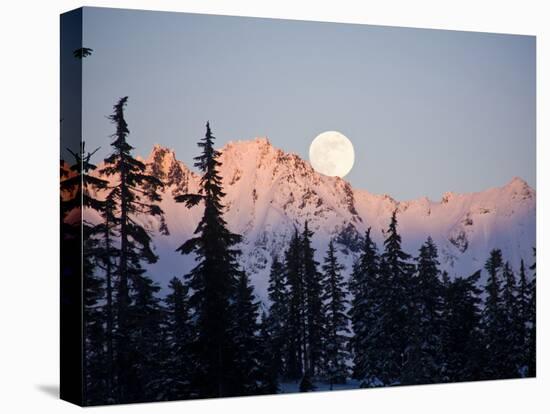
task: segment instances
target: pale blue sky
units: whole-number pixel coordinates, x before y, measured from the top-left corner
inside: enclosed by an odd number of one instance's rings
[[[535,186],[535,37],[524,36],[281,20],[92,8],[84,8],[83,45],[94,49],[94,54],[83,61],[83,137],[89,149],[102,146],[97,158],[107,156],[113,127],[106,118],[118,98],[128,95],[127,119],[131,133],[129,139],[138,154],[147,155],[155,142],[173,148],[179,159],[189,165],[198,151],[195,143],[203,136],[205,121],[210,120],[219,147],[231,140],[268,136],[274,145],[307,159],[309,143],[320,132],[334,129],[344,133],[355,144],[356,164],[346,179],[355,187],[388,194],[400,200],[426,196],[438,200],[445,191],[471,192],[505,184],[514,176],[520,176]]]

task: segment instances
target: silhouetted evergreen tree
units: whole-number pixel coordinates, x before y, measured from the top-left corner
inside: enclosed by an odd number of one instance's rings
[[[93,54],[93,49],[85,47],[83,47],[73,51],[73,56],[78,59],[81,60]]]
[[[196,367],[192,383],[200,397],[211,397],[233,395],[235,387],[234,378],[236,374],[233,362],[234,352],[234,339],[231,334],[234,318],[239,318],[230,311],[235,292],[237,279],[241,273],[236,262],[241,252],[234,246],[241,241],[241,236],[230,232],[223,217],[223,206],[221,201],[224,196],[218,169],[221,164],[218,160],[219,152],[214,149],[214,139],[208,122],[205,136],[198,144],[202,151],[201,155],[195,157],[195,165],[203,174],[201,180],[201,190],[199,194],[188,194],[176,196],[176,201],[185,203],[187,207],[192,207],[200,202],[204,203],[204,213],[195,231],[194,236],[176,250],[183,254],[195,253],[198,262],[195,268],[185,276],[191,292],[190,305],[194,318],[195,333],[192,353]]]
[[[269,342],[267,343],[270,362],[271,376],[277,379],[281,378],[286,374],[285,365],[285,359],[287,348],[287,342],[289,338],[287,332],[288,306],[289,302],[286,276],[284,267],[277,257],[274,257],[272,262],[269,279],[268,292],[268,296],[270,303],[269,310],[269,314],[262,323],[262,328],[266,337],[269,336]]]
[[[505,343],[501,345],[507,348],[508,352],[505,367],[506,377],[515,377],[520,375],[522,363],[522,354],[524,349],[524,325],[521,318],[518,300],[518,289],[516,281],[516,277],[509,263],[505,262],[503,269],[503,277],[504,281],[503,286],[502,302],[503,302],[504,323],[507,328],[505,331]]]
[[[297,380],[301,378],[304,372],[305,343],[306,337],[305,310],[305,301],[306,301],[302,260],[300,236],[296,228],[285,253],[284,269],[288,286],[288,310],[286,314],[286,337],[287,341],[284,347],[285,357],[285,375],[288,379]]]
[[[521,342],[522,364],[525,368],[527,366],[528,352],[528,328],[530,321],[529,313],[530,291],[529,282],[527,278],[526,270],[523,258],[520,263],[519,280],[517,291],[517,317],[520,322],[519,327],[520,331],[519,336]]]
[[[116,179],[110,196],[117,206],[118,216],[119,253],[118,258],[116,301],[116,354],[117,390],[119,402],[129,402],[141,400],[145,392],[140,387],[145,384],[147,378],[133,378],[135,367],[140,351],[131,347],[136,344],[131,339],[131,329],[136,329],[135,324],[148,312],[140,306],[150,306],[144,302],[156,289],[145,275],[142,263],[155,263],[158,259],[152,249],[152,240],[146,229],[137,223],[136,217],[142,215],[162,217],[164,213],[157,203],[161,200],[158,190],[162,187],[162,183],[154,177],[146,174],[146,167],[142,162],[134,158],[131,153],[133,147],[126,141],[129,131],[124,115],[124,109],[128,98],[124,97],[118,101],[110,118],[117,128],[112,141],[113,153],[105,159],[105,166],[101,172]],[[140,303],[132,310],[133,299]],[[136,314],[130,315],[131,310]]]
[[[104,323],[105,319],[102,307],[102,301],[104,294],[104,282],[98,273],[97,264],[97,242],[93,237],[93,226],[89,223],[82,220],[82,209],[88,209],[99,212],[104,208],[104,202],[98,199],[95,194],[107,187],[107,181],[90,174],[97,168],[90,160],[97,150],[91,153],[85,151],[85,144],[83,141],[77,153],[68,149],[74,159],[74,163],[66,170],[62,174],[64,178],[61,182],[61,189],[63,196],[61,203],[62,214],[67,220],[62,222],[66,232],[64,236],[69,234],[76,238],[82,231],[82,258],[84,313],[83,312],[84,344],[84,398],[90,405],[109,395],[110,387],[108,372],[108,362],[104,348],[106,335]],[[81,251],[75,252],[75,258],[80,257]],[[75,246],[79,246],[75,239]]]
[[[482,337],[480,327],[481,316],[480,311],[481,296],[482,291],[478,287],[481,271],[477,272],[466,278],[457,277],[452,282],[446,273],[443,273],[443,309],[441,321],[441,335],[442,355],[441,380],[448,382],[480,380],[482,365],[484,359]]]
[[[91,161],[92,156],[97,152],[97,149],[91,153],[85,151],[85,143],[82,142],[78,153],[68,149],[67,150],[74,157],[74,162],[67,170],[62,168],[62,174],[64,178],[61,182],[61,190],[64,196],[61,203],[62,211],[66,214],[72,211],[78,211],[82,208],[86,208],[101,212],[103,202],[95,197],[95,193],[107,187],[107,180],[96,177],[90,174],[97,168]],[[89,226],[88,222],[84,224]]]
[[[528,359],[528,365],[527,376],[532,377],[536,377],[536,305],[536,249],[533,248],[534,263],[529,267],[533,272],[531,281],[529,284],[529,303],[528,320],[529,318],[528,327],[528,350],[529,354]]]
[[[193,370],[193,362],[190,356],[190,346],[193,334],[188,299],[188,288],[179,278],[175,277],[169,281],[169,291],[164,300],[165,304],[164,321],[165,329],[164,334],[166,339],[167,353],[166,358],[162,361],[161,374],[155,385],[160,399],[169,400],[187,398],[191,397],[190,381]]]
[[[281,350],[275,348],[285,338],[275,338],[271,329],[274,325],[269,320],[269,316],[262,312],[260,327],[259,342],[259,380],[258,378],[260,392],[267,394],[274,394],[279,392],[279,382],[284,369]],[[282,346],[285,346],[283,341]]]
[[[410,329],[410,338],[411,344],[405,372],[405,382],[421,384],[425,383],[438,382],[441,363],[441,339],[440,335],[441,325],[441,317],[443,301],[437,248],[430,236],[420,248],[417,263],[417,270],[412,281],[413,306],[412,311],[413,320]]]
[[[484,340],[487,358],[485,364],[484,378],[489,379],[499,379],[508,377],[508,369],[507,365],[508,357],[507,330],[506,315],[505,315],[502,295],[503,275],[503,270],[504,264],[501,251],[497,249],[491,251],[490,256],[486,262],[485,269],[488,273],[488,277],[485,289],[486,297],[483,312],[483,317],[482,321],[484,333]]]
[[[160,288],[150,277],[143,275],[133,275],[130,293],[130,306],[128,312],[127,326],[130,332],[126,336],[129,342],[127,346],[130,351],[130,357],[131,365],[127,373],[127,388],[132,394],[132,401],[153,401],[158,399],[158,390],[155,386],[159,381],[162,374],[162,363],[166,356],[166,348],[164,332],[162,331],[163,313],[160,300],[157,296]]]
[[[528,376],[529,374],[530,334],[531,317],[530,312],[530,299],[531,301],[530,283],[527,278],[525,265],[522,258],[520,265],[519,280],[517,291],[517,313],[516,317],[518,330],[518,346],[519,370],[522,376]]]
[[[261,381],[264,377],[267,366],[262,365],[263,359],[261,353],[262,349],[259,335],[258,314],[259,303],[255,301],[253,290],[248,277],[245,272],[241,272],[238,277],[235,296],[233,305],[234,309],[234,316],[233,325],[231,333],[234,347],[234,356],[232,361],[235,366],[234,383],[235,388],[234,393],[237,395],[251,395],[264,393],[263,385]]]
[[[90,235],[90,226],[83,226],[83,251],[82,260],[83,282],[83,294],[84,310],[83,314],[84,330],[84,394],[87,404],[95,404],[110,396],[109,360],[105,348],[107,334],[105,324],[105,316],[102,304],[104,293],[104,281],[98,274],[94,254],[97,242]]]
[[[349,288],[352,295],[351,306],[349,312],[352,325],[353,335],[350,340],[353,362],[353,378],[359,381],[362,387],[377,385],[382,371],[383,349],[377,347],[377,341],[381,336],[380,328],[378,324],[380,313],[381,302],[384,297],[380,288],[379,277],[379,258],[376,245],[371,237],[371,229],[369,228],[365,235],[361,253],[350,277]]]
[[[117,266],[117,259],[119,255],[119,250],[115,244],[119,234],[117,230],[119,222],[118,220],[116,203],[113,198],[114,192],[110,191],[105,199],[100,213],[102,221],[92,229],[92,235],[95,241],[95,255],[97,267],[102,270],[104,277],[105,300],[104,307],[104,313],[106,333],[105,334],[106,357],[108,370],[108,387],[107,396],[109,401],[114,402],[116,397],[114,393],[116,389],[115,364],[115,346],[114,341],[116,322],[116,317],[114,307],[114,282]]]
[[[341,384],[346,382],[348,375],[347,361],[348,357],[347,344],[349,331],[346,310],[348,303],[346,296],[345,284],[342,272],[344,268],[337,259],[333,241],[331,240],[329,244],[322,268],[323,272],[323,313],[326,319],[324,343],[325,375],[330,385],[332,391],[333,384],[337,383]]]
[[[381,292],[385,292],[385,298],[381,301],[378,326],[380,338],[377,338],[377,345],[381,351],[381,382],[385,385],[403,382],[404,370],[410,358],[411,332],[414,322],[412,284],[412,278],[415,266],[410,263],[411,257],[401,249],[401,238],[397,231],[397,225],[396,210],[392,215],[384,244],[384,251],[381,257],[381,271],[380,284]]]
[[[307,329],[306,336],[306,348],[305,371],[312,378],[321,373],[323,352],[323,346],[324,328],[325,320],[323,312],[322,294],[321,275],[318,270],[318,263],[314,259],[315,250],[312,246],[311,241],[314,233],[309,228],[306,220],[302,234],[302,252],[304,283],[305,293],[306,298],[305,321]]]

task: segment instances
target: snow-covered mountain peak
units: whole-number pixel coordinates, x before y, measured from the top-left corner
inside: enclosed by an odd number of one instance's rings
[[[317,180],[320,176],[325,177],[314,170],[308,161],[301,158],[298,154],[287,152],[273,146],[267,137],[257,137],[251,140],[247,140],[229,141],[225,146],[220,149],[222,156],[220,161],[232,161],[236,160],[243,161],[248,165],[260,168],[270,168],[276,164],[282,166],[282,169],[288,168],[293,169],[295,173],[299,173],[303,176],[308,175],[315,175]],[[337,176],[332,179],[341,180]]]
[[[184,193],[197,188],[199,176],[192,171],[183,163],[177,160],[174,150],[155,144],[151,152],[144,162],[147,165],[148,171],[161,180],[166,185],[172,189],[172,194]]]
[[[444,204],[445,204],[452,200],[455,195],[455,193],[450,191],[448,191],[444,193],[441,199],[441,203]]]
[[[523,179],[520,177],[516,176],[511,179],[511,181],[506,185],[512,187],[518,187],[516,186],[523,187],[529,187],[528,183]]]
[[[526,181],[519,177],[514,177],[505,187],[508,192],[514,196],[518,197],[522,199],[535,199],[535,192],[529,185]]]
[[[149,155],[146,159],[145,163],[150,164],[154,163],[156,164],[164,169],[168,169],[172,163],[176,161],[176,156],[174,150],[164,147],[158,144],[155,144]]]
[[[518,267],[521,259],[530,260],[535,242],[535,191],[521,178],[514,178],[506,185],[475,193],[446,192],[440,201],[432,201],[426,197],[405,201],[398,201],[387,195],[373,194],[365,190],[355,189],[343,179],[319,174],[301,157],[274,147],[267,138],[257,138],[250,140],[230,141],[220,149],[219,168],[224,194],[225,218],[231,230],[243,235],[242,266],[250,275],[260,296],[265,299],[270,262],[275,255],[281,256],[286,249],[295,228],[302,229],[306,219],[315,233],[313,242],[317,252],[317,260],[321,261],[330,239],[335,239],[340,259],[348,272],[358,254],[365,231],[371,227],[371,235],[380,249],[393,211],[398,211],[398,229],[402,236],[404,249],[414,257],[428,236],[432,237],[438,246],[442,268],[448,271],[451,277],[468,275],[481,268],[491,249],[500,248],[513,267]],[[155,235],[155,242],[160,258],[159,263],[151,267],[151,272],[162,284],[175,274],[183,275],[195,265],[193,257],[176,254],[174,250],[191,237],[202,214],[202,205],[189,209],[173,200],[175,195],[198,192],[200,188],[200,176],[178,160],[174,151],[156,144],[145,161],[148,171],[165,183],[161,206],[165,213],[170,236]],[[147,219],[147,227],[153,229],[158,227],[153,219]]]
[[[227,142],[219,151],[223,153],[224,152],[232,153],[237,152],[244,152],[249,153],[277,151],[277,149],[271,144],[270,140],[266,137],[257,137],[250,140],[232,140]]]

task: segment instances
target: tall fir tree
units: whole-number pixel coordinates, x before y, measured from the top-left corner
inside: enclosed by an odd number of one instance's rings
[[[530,377],[536,377],[536,344],[537,340],[536,319],[537,321],[536,312],[536,249],[533,247],[533,252],[534,260],[529,269],[533,271],[531,281],[529,284],[529,291],[528,332],[528,354],[527,376]]]
[[[281,350],[275,347],[279,344],[284,345],[284,341],[280,342],[282,338],[276,338],[272,330],[274,326],[265,312],[262,312],[260,325],[259,342],[259,377],[258,379],[260,392],[267,394],[277,394],[280,390],[279,384],[284,372],[284,361]]]
[[[219,173],[219,152],[214,149],[214,137],[207,122],[205,137],[197,144],[203,152],[195,158],[195,165],[203,174],[201,178],[199,194],[187,194],[176,196],[175,201],[184,203],[189,208],[202,202],[204,206],[203,215],[192,237],[176,250],[184,255],[194,253],[198,264],[185,277],[191,292],[190,307],[194,316],[195,333],[192,353],[196,369],[192,381],[198,395],[202,397],[216,397],[233,395],[236,387],[234,380],[236,373],[233,362],[234,350],[233,338],[231,334],[233,321],[236,316],[230,312],[238,278],[241,273],[238,266],[238,259],[241,253],[236,246],[241,240],[241,236],[230,232],[223,217],[222,201],[224,194]]]
[[[353,363],[353,378],[359,381],[361,387],[365,387],[379,385],[382,374],[383,349],[377,346],[378,341],[381,337],[381,333],[377,325],[379,321],[381,304],[383,297],[379,280],[380,262],[377,247],[371,237],[371,228],[366,231],[359,258],[355,265],[349,281],[349,289],[352,295],[351,306],[349,312],[353,331],[353,335],[350,341]]]
[[[305,310],[305,304],[306,298],[302,260],[301,241],[299,233],[296,228],[290,240],[289,246],[285,254],[284,268],[286,281],[288,288],[288,309],[286,313],[285,327],[287,340],[284,347],[285,371],[285,378],[292,380],[299,380],[304,373],[304,364],[306,337]]]
[[[104,294],[104,282],[98,272],[98,260],[97,241],[93,237],[93,225],[85,220],[78,220],[68,225],[81,225],[82,237],[82,258],[84,313],[83,311],[84,347],[84,399],[90,404],[100,401],[106,394],[109,398],[110,384],[108,370],[108,360],[104,348],[106,335],[105,326],[105,318],[102,306]],[[83,141],[78,152],[69,151],[74,159],[74,163],[70,168],[70,173],[66,180],[62,182],[62,187],[70,191],[71,196],[62,201],[62,207],[68,214],[77,212],[79,217],[83,213],[82,209],[97,212],[101,212],[104,207],[105,202],[98,199],[96,194],[107,187],[107,181],[91,174],[97,167],[90,161],[97,150],[90,153],[86,151]]]
[[[384,351],[382,358],[383,364],[380,379],[384,385],[401,384],[407,379],[404,375],[406,367],[409,362],[411,347],[411,332],[414,322],[412,284],[412,278],[415,266],[410,262],[411,256],[403,251],[401,245],[401,237],[397,231],[397,211],[394,211],[387,231],[384,243],[384,251],[381,256],[381,274],[380,279],[381,291],[385,292],[385,299],[381,301],[379,325],[381,338],[379,338],[378,343]]]
[[[530,313],[530,299],[531,301],[530,283],[527,277],[527,273],[524,261],[522,258],[520,265],[519,280],[517,292],[517,314],[518,332],[519,364],[520,373],[524,376],[529,376],[529,357],[530,339],[529,330],[531,322]]]
[[[503,274],[504,262],[502,257],[502,253],[499,249],[495,249],[490,252],[490,256],[485,263],[485,269],[489,275],[485,287],[485,300],[482,319],[486,349],[486,361],[484,365],[484,373],[483,375],[485,379],[499,379],[508,377],[506,364],[508,348],[507,343],[507,328],[503,302]]]
[[[523,322],[521,318],[518,297],[518,288],[516,280],[516,276],[509,263],[505,262],[503,269],[503,277],[504,281],[502,298],[504,323],[507,328],[505,331],[505,344],[500,344],[508,349],[506,363],[504,368],[506,377],[515,377],[520,375],[522,363],[522,354],[524,347],[523,341],[524,329]]]
[[[263,318],[262,327],[264,330],[264,335],[269,336],[269,340],[266,344],[270,360],[270,366],[271,376],[277,380],[283,377],[286,373],[285,366],[285,361],[287,354],[287,342],[289,337],[287,330],[288,308],[289,302],[286,276],[284,266],[279,260],[278,257],[274,257],[272,263],[270,271],[268,290],[268,298],[270,302],[269,310],[269,314]]]
[[[67,256],[73,255],[72,265],[76,275],[82,271],[84,308],[83,317],[84,360],[83,369],[84,376],[83,387],[84,399],[89,404],[93,404],[109,393],[109,385],[106,373],[108,366],[104,350],[105,332],[103,311],[101,304],[104,293],[104,284],[98,272],[97,263],[97,241],[93,238],[92,225],[83,219],[83,210],[101,211],[104,203],[95,196],[97,192],[103,190],[107,185],[106,181],[91,174],[97,167],[90,161],[96,150],[91,153],[86,151],[84,142],[81,142],[79,151],[67,150],[72,156],[74,161],[69,167],[63,162],[61,166],[61,223],[62,237],[71,239],[65,246],[70,245],[76,250]],[[66,263],[67,259],[62,257],[62,262]],[[80,241],[82,245],[82,253],[80,249]]]
[[[132,364],[127,373],[129,378],[127,383],[128,389],[132,391],[132,401],[137,402],[155,401],[159,398],[158,390],[154,385],[158,383],[162,374],[162,364],[166,354],[165,336],[162,329],[163,317],[163,310],[160,300],[157,295],[160,288],[152,279],[144,274],[133,276],[130,294],[130,306],[128,314],[128,324],[129,332],[127,336],[131,357]]]
[[[323,272],[323,292],[322,296],[323,302],[323,313],[326,321],[325,326],[325,332],[323,340],[324,344],[324,355],[325,375],[331,390],[333,389],[333,384],[341,384],[345,383],[348,376],[347,360],[348,356],[349,321],[346,313],[346,309],[348,305],[346,287],[342,273],[344,267],[339,263],[337,258],[333,240],[330,240],[322,268]]]
[[[103,201],[99,200],[95,195],[98,191],[104,190],[107,186],[107,181],[91,174],[97,169],[96,165],[91,162],[92,156],[97,152],[98,148],[91,153],[86,151],[85,142],[81,142],[79,150],[75,151],[67,149],[73,158],[74,163],[68,166],[64,165],[61,166],[61,181],[60,186],[62,197],[61,201],[62,223],[67,223],[67,216],[71,213],[76,213],[76,217],[70,222],[77,222],[79,227],[81,225],[91,227],[90,223],[83,222],[79,221],[81,217],[80,213],[82,209],[90,209],[96,211],[101,211],[103,206]]]
[[[306,298],[305,321],[307,329],[306,338],[306,344],[305,375],[307,375],[312,379],[316,376],[322,373],[323,344],[325,320],[323,311],[322,294],[321,275],[318,269],[318,263],[315,259],[315,250],[312,246],[312,238],[314,234],[309,228],[309,225],[306,219],[301,241],[302,247],[303,269],[305,294]]]
[[[115,338],[116,316],[114,306],[115,279],[117,266],[117,259],[119,255],[119,250],[115,244],[119,234],[117,230],[119,222],[118,219],[116,202],[113,198],[113,192],[109,190],[100,213],[101,217],[101,222],[93,227],[92,232],[92,236],[95,241],[95,255],[97,267],[101,270],[104,276],[104,287],[105,291],[104,304],[106,355],[108,370],[108,383],[107,400],[111,402],[115,401],[116,396],[114,393],[116,389],[115,356]]]
[[[441,361],[441,344],[440,340],[441,318],[443,301],[437,248],[430,236],[420,248],[417,260],[416,272],[412,281],[412,297],[413,301],[412,312],[413,319],[410,331],[410,338],[411,344],[405,374],[405,382],[419,384],[439,382],[439,377]]]
[[[192,361],[190,357],[190,346],[192,341],[191,316],[189,306],[189,295],[188,288],[178,277],[173,277],[170,281],[168,286],[169,292],[164,299],[165,304],[164,315],[164,332],[166,344],[166,357],[161,361],[159,380],[152,384],[155,389],[159,399],[164,400],[184,399],[192,396],[190,382],[193,370]]]
[[[83,240],[82,268],[83,282],[83,331],[84,347],[83,352],[84,362],[83,366],[84,376],[84,397],[87,404],[93,405],[104,399],[110,400],[110,390],[109,361],[105,348],[107,334],[105,324],[105,316],[103,307],[104,289],[104,282],[98,273],[94,252],[97,241],[90,236],[90,226],[83,226],[84,235]]]
[[[442,358],[440,378],[443,382],[472,381],[481,379],[481,366],[484,362],[484,352],[480,324],[481,318],[480,307],[481,301],[480,296],[482,291],[478,286],[482,271],[478,271],[466,278],[456,277],[452,282],[445,271],[442,276],[443,296],[443,308],[441,322],[441,354]]]
[[[521,343],[522,355],[522,364],[525,368],[527,366],[528,352],[528,328],[530,320],[529,315],[530,289],[525,266],[523,258],[520,263],[519,280],[517,291],[517,317],[519,321],[519,327],[520,331],[519,335],[519,339]]]
[[[233,363],[235,367],[234,375],[235,395],[251,395],[264,393],[264,388],[263,380],[267,366],[263,366],[262,346],[259,334],[260,327],[258,323],[259,312],[259,303],[255,299],[252,287],[248,277],[245,272],[241,272],[238,277],[235,295],[233,305],[234,309],[233,313],[234,315],[233,325],[231,333],[234,347],[234,352]]]
[[[114,151],[105,160],[105,166],[100,172],[115,179],[117,183],[112,187],[110,196],[117,207],[119,214],[117,218],[119,241],[116,296],[116,370],[118,402],[136,401],[142,399],[145,391],[140,388],[144,383],[145,378],[135,378],[132,371],[136,363],[135,359],[140,350],[131,348],[136,344],[130,339],[136,322],[148,310],[139,308],[144,305],[141,299],[150,298],[150,293],[157,290],[145,273],[142,263],[155,263],[158,258],[153,250],[151,237],[147,230],[135,220],[140,216],[163,217],[163,212],[158,204],[161,200],[159,193],[162,183],[156,178],[147,174],[145,164],[133,157],[131,153],[133,148],[127,141],[129,130],[124,115],[124,109],[127,103],[128,97],[123,97],[115,104],[113,113],[109,118],[116,127],[116,132],[112,135],[113,141],[111,145]],[[137,306],[132,310],[133,300]]]

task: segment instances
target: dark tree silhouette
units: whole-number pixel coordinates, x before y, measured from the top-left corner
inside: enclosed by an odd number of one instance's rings
[[[83,315],[84,362],[83,366],[84,372],[84,395],[86,403],[91,404],[103,398],[110,399],[110,391],[109,360],[104,348],[107,335],[105,327],[105,317],[102,306],[102,302],[104,294],[104,280],[98,275],[95,262],[94,251],[96,247],[96,240],[90,237],[89,226],[83,226],[83,250],[82,263],[83,285],[84,290],[83,295],[84,310]]]
[[[536,319],[537,321],[536,312],[536,249],[533,248],[534,261],[530,268],[533,272],[531,281],[529,285],[529,309],[528,313],[529,317],[528,330],[528,350],[529,354],[528,359],[528,363],[527,376],[532,377],[536,377]]]
[[[109,401],[114,401],[116,396],[113,394],[116,389],[115,372],[115,346],[114,341],[116,321],[116,316],[114,310],[114,279],[117,267],[117,259],[119,255],[119,250],[114,243],[118,238],[119,234],[117,230],[119,223],[116,201],[113,198],[114,192],[110,191],[104,201],[100,213],[102,220],[99,224],[95,225],[91,235],[95,240],[94,255],[96,260],[95,264],[103,273],[105,294],[104,315],[106,326],[105,340],[106,352],[106,357],[108,369],[107,379],[108,387],[106,395]]]
[[[371,237],[371,228],[366,231],[361,253],[350,277],[349,288],[352,295],[351,307],[349,312],[352,325],[353,335],[350,342],[353,360],[353,378],[359,381],[362,388],[372,385],[378,385],[378,378],[382,377],[383,362],[382,349],[376,346],[381,334],[377,328],[383,296],[379,279],[379,257],[376,245]]]
[[[519,282],[517,290],[517,317],[520,322],[519,327],[520,331],[519,335],[521,343],[521,347],[523,354],[523,365],[527,367],[528,341],[528,328],[530,321],[529,312],[530,292],[524,260],[522,259],[520,263]]]
[[[162,362],[165,358],[165,339],[162,331],[163,313],[160,300],[157,296],[160,287],[147,276],[143,274],[133,277],[130,293],[131,305],[129,309],[127,325],[129,332],[124,335],[128,341],[127,347],[130,352],[128,358],[131,364],[126,373],[127,377],[124,387],[130,393],[132,401],[139,402],[153,401],[158,399],[158,390],[153,386],[159,382],[162,372]]]
[[[508,330],[503,300],[503,291],[504,275],[503,277],[504,264],[501,251],[497,249],[491,251],[489,259],[486,261],[485,268],[488,274],[488,279],[485,288],[486,295],[482,320],[487,359],[485,365],[484,379],[500,379],[509,377],[507,329]]]
[[[286,314],[286,322],[287,342],[284,347],[285,355],[285,375],[288,379],[297,380],[301,378],[304,372],[304,366],[306,335],[305,312],[305,301],[306,301],[301,251],[301,238],[296,228],[285,253],[285,262],[284,264],[286,279],[288,286],[288,310]]]
[[[318,262],[315,261],[315,250],[312,246],[312,241],[313,233],[309,228],[307,220],[305,223],[301,241],[302,247],[303,272],[305,293],[305,321],[307,329],[306,333],[305,374],[311,378],[321,373],[322,371],[323,341],[325,320],[323,312],[322,296],[321,275],[318,270]]]
[[[93,49],[85,47],[83,47],[73,51],[73,56],[76,58],[81,60],[82,59],[92,55],[93,51]]]
[[[190,346],[192,339],[191,318],[189,306],[189,295],[187,286],[178,278],[174,276],[169,283],[169,292],[164,299],[165,305],[165,313],[164,332],[167,350],[167,357],[163,360],[159,382],[153,386],[158,390],[159,399],[168,400],[187,398],[191,395],[190,381],[193,365],[190,356]]]
[[[524,260],[521,259],[519,277],[519,282],[517,290],[517,313],[515,319],[518,332],[517,331],[518,342],[517,346],[519,371],[524,376],[529,376],[530,332],[530,326],[532,322],[530,312],[530,302],[531,298],[530,285],[527,276]]]
[[[281,355],[281,351],[275,348],[280,342],[274,338],[272,331],[270,330],[273,325],[269,321],[269,316],[264,312],[262,312],[260,325],[259,352],[259,376],[258,380],[260,391],[266,394],[277,394],[280,390],[279,385],[284,367],[284,362]]]
[[[108,364],[103,347],[106,334],[104,324],[104,316],[101,304],[104,292],[104,282],[97,273],[96,264],[98,259],[97,254],[97,242],[93,237],[93,227],[90,223],[73,218],[69,220],[68,227],[81,227],[83,240],[82,269],[83,273],[84,305],[83,321],[84,325],[84,399],[89,403],[108,394],[110,384],[106,374],[108,368]],[[81,216],[83,208],[95,211],[101,211],[105,204],[94,195],[107,187],[107,181],[90,174],[97,168],[90,160],[97,150],[90,153],[85,151],[85,143],[82,141],[79,153],[67,149],[74,158],[74,163],[70,168],[70,172],[62,183],[62,187],[70,193],[69,197],[62,201],[62,209],[69,215]],[[75,234],[81,230],[74,229]]]
[[[394,211],[387,231],[384,243],[384,251],[381,256],[381,273],[380,282],[381,290],[386,295],[381,304],[378,326],[381,334],[376,343],[384,353],[380,356],[382,361],[381,382],[386,385],[404,382],[403,374],[410,357],[410,342],[414,320],[412,293],[412,279],[414,268],[410,261],[410,255],[404,252],[401,247],[401,237],[397,231],[397,212]]]
[[[441,335],[442,353],[441,377],[442,381],[450,382],[479,380],[484,361],[483,354],[483,345],[480,327],[480,305],[481,301],[480,296],[482,292],[478,287],[482,271],[478,271],[467,278],[458,277],[451,281],[446,273],[443,273],[443,309],[441,321]]]
[[[97,211],[101,211],[104,203],[94,196],[96,192],[106,188],[108,184],[106,180],[96,177],[90,174],[97,168],[91,161],[91,159],[98,149],[90,153],[85,151],[85,142],[82,142],[78,153],[68,149],[66,150],[74,157],[74,163],[69,166],[61,165],[61,192],[62,196],[61,203],[61,209],[63,222],[67,223],[67,219],[71,222],[77,222],[80,227],[80,217],[82,208],[88,208]],[[79,216],[72,220],[68,216],[71,212]],[[89,222],[82,225],[90,226]]]
[[[109,388],[106,379],[107,362],[103,350],[103,342],[105,337],[104,316],[101,307],[101,301],[104,291],[104,285],[96,270],[97,255],[96,250],[97,242],[92,237],[92,224],[82,220],[83,209],[89,209],[100,212],[104,203],[95,197],[95,193],[107,187],[107,182],[90,174],[97,167],[90,161],[96,151],[86,152],[85,145],[82,141],[78,152],[67,149],[74,159],[73,164],[69,166],[62,162],[61,167],[61,220],[62,237],[69,239],[69,244],[79,248],[77,238],[82,237],[82,263],[76,263],[81,254],[80,250],[73,252],[75,262],[74,267],[82,265],[84,314],[83,321],[83,346],[84,362],[83,366],[84,378],[83,384],[85,401],[89,403],[108,394]]]
[[[322,268],[323,272],[323,313],[326,320],[323,342],[324,344],[325,374],[329,382],[331,391],[333,388],[333,384],[339,383],[340,384],[345,383],[348,376],[347,360],[348,356],[347,347],[349,332],[346,310],[348,303],[346,297],[347,293],[345,289],[346,285],[342,273],[344,267],[339,263],[337,259],[333,241],[331,240],[329,244]]]
[[[267,366],[262,365],[263,361],[261,342],[259,335],[258,314],[259,303],[254,299],[253,288],[246,273],[241,272],[238,277],[235,296],[233,305],[235,318],[233,322],[231,333],[234,349],[233,365],[235,365],[234,392],[237,395],[248,395],[261,394],[265,392],[263,388],[266,384],[262,384]]]
[[[132,376],[132,369],[135,362],[136,350],[131,349],[130,330],[132,326],[145,310],[138,307],[142,305],[146,307],[144,300],[157,290],[145,275],[142,263],[155,263],[158,259],[153,250],[151,236],[135,219],[141,215],[163,218],[163,212],[157,203],[162,201],[158,191],[163,185],[157,178],[146,174],[146,167],[142,162],[134,158],[131,153],[133,148],[126,139],[129,133],[127,122],[124,117],[124,108],[129,98],[125,97],[118,101],[110,118],[117,128],[112,141],[113,152],[105,161],[105,166],[100,172],[117,180],[108,197],[116,204],[119,217],[117,217],[118,233],[120,239],[118,256],[119,262],[117,272],[118,279],[116,303],[117,311],[117,328],[116,333],[117,343],[116,362],[118,400],[123,403],[143,398],[143,390],[139,389],[140,381]],[[137,307],[132,309],[132,300],[136,300]],[[130,315],[133,310],[137,315]]]
[[[525,325],[520,313],[517,282],[516,276],[508,262],[505,262],[503,270],[503,277],[504,281],[502,298],[504,323],[507,327],[505,331],[505,335],[506,344],[500,344],[507,348],[509,355],[507,363],[505,364],[507,377],[515,377],[519,375],[522,370],[525,333]]]
[[[233,380],[236,374],[233,362],[234,346],[231,330],[234,316],[229,310],[235,293],[237,279],[241,274],[237,262],[241,251],[234,246],[241,241],[241,236],[230,232],[223,217],[223,206],[221,201],[224,196],[218,169],[221,164],[218,160],[219,154],[213,147],[214,139],[208,122],[205,136],[198,144],[203,153],[195,158],[195,165],[203,174],[201,180],[201,192],[197,194],[187,194],[176,196],[175,200],[191,207],[201,202],[204,206],[204,213],[195,231],[194,236],[176,250],[183,254],[195,253],[198,264],[186,277],[188,285],[192,292],[190,298],[190,306],[194,315],[196,333],[192,349],[196,365],[193,381],[197,393],[203,397],[227,396],[233,394],[236,385]]]
[[[416,273],[412,281],[412,298],[413,304],[412,308],[413,324],[410,330],[410,344],[406,369],[404,375],[406,383],[425,383],[440,382],[439,376],[441,363],[441,345],[440,341],[441,317],[443,303],[437,247],[430,236],[421,247],[417,259]]]
[[[285,359],[287,348],[286,344],[289,338],[287,331],[288,309],[289,302],[285,270],[283,264],[279,261],[278,257],[274,257],[272,263],[270,273],[268,291],[268,297],[270,302],[269,311],[269,315],[265,317],[262,326],[264,330],[264,335],[269,336],[268,348],[268,352],[270,360],[271,377],[277,380],[281,378],[285,375]]]

